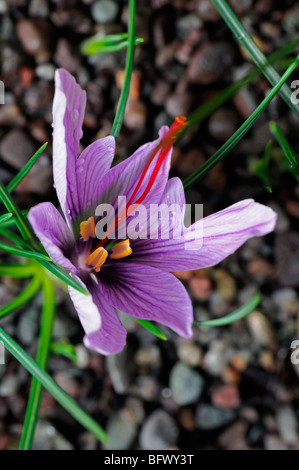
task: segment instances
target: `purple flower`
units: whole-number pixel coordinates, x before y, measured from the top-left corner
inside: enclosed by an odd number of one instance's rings
[[[108,203],[116,209],[118,196],[125,196],[129,206],[140,202],[148,209],[151,204],[177,204],[183,209],[185,198],[182,183],[178,178],[168,179],[172,145],[178,132],[184,125],[183,119],[178,118],[170,129],[165,126],[161,128],[158,140],[143,145],[130,158],[111,168],[115,149],[115,141],[111,136],[100,139],[88,146],[78,158],[79,142],[82,136],[82,125],[86,101],[85,93],[65,70],[58,69],[55,78],[56,85],[53,109],[53,168],[56,191],[64,217],[48,202],[37,205],[30,210],[29,220],[37,236],[54,262],[69,270],[71,275],[84,285],[91,295],[85,296],[69,286],[69,292],[84,329],[86,346],[104,354],[115,354],[123,349],[126,339],[126,330],[122,325],[115,310],[118,309],[139,319],[156,321],[169,327],[184,337],[191,337],[193,316],[191,301],[184,287],[171,272],[196,269],[215,265],[232,253],[250,237],[264,235],[272,231],[275,225],[276,215],[272,210],[249,199],[235,204],[194,224],[188,228],[184,227],[182,216],[175,216],[175,225],[181,228],[182,238],[157,239],[115,240],[114,247],[110,240],[97,240],[95,230],[95,209],[101,203]],[[203,234],[202,243],[198,243],[198,249],[188,250],[188,244],[192,242],[190,234],[200,230]],[[117,223],[127,224],[131,216],[123,220],[118,212]]]

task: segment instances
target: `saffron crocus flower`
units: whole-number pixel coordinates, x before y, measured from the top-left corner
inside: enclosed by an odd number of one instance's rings
[[[60,265],[87,288],[91,295],[85,296],[69,286],[69,292],[85,332],[84,345],[103,354],[113,354],[122,350],[126,341],[126,331],[120,321],[115,308],[140,319],[156,321],[169,327],[184,337],[191,337],[193,316],[191,301],[184,287],[171,272],[202,268],[215,265],[232,253],[250,237],[265,235],[273,230],[277,216],[272,210],[250,199],[241,201],[186,228],[181,217],[174,222],[182,228],[181,239],[142,239],[117,241],[111,245],[111,240],[97,240],[95,228],[95,208],[102,203],[108,203],[115,208],[118,196],[125,196],[129,204],[142,203],[146,208],[151,204],[177,204],[182,208],[185,200],[182,182],[177,178],[168,179],[172,145],[177,134],[185,124],[184,119],[178,118],[169,130],[166,126],[161,128],[158,139],[142,146],[128,159],[111,168],[115,149],[115,139],[110,136],[97,140],[85,149],[78,158],[79,142],[82,136],[82,126],[86,100],[85,94],[66,70],[58,69],[55,78],[55,94],[53,108],[53,167],[55,187],[63,215],[49,202],[39,204],[30,210],[29,220],[37,236],[54,262]],[[190,231],[202,230],[203,238],[197,249],[187,250],[186,244],[190,243]]]

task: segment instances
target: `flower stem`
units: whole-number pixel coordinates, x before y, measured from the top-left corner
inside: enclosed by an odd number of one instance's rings
[[[0,326],[0,341],[7,350],[42,384],[67,411],[81,424],[88,430],[94,434],[100,441],[105,442],[107,439],[107,435],[103,429],[86,413],[78,406],[74,400],[67,395],[43,369],[3,330]]]
[[[42,282],[43,300],[43,308],[41,326],[39,343],[36,361],[39,366],[44,370],[46,370],[49,356],[55,311],[55,295],[54,282],[44,273]],[[34,436],[41,399],[43,386],[34,376],[33,378],[30,393],[21,440],[19,450],[30,450],[31,448]]]
[[[120,132],[125,112],[127,101],[129,95],[130,83],[133,66],[134,55],[135,45],[135,20],[136,4],[136,0],[129,0],[129,13],[128,36],[128,46],[126,58],[125,72],[124,83],[120,96],[114,120],[111,132],[111,135],[117,138]]]

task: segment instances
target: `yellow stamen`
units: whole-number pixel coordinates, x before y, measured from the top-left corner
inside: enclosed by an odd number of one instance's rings
[[[86,260],[86,264],[93,267],[97,273],[99,271],[101,267],[105,262],[108,255],[108,252],[102,247],[98,248],[92,252]]]
[[[130,240],[128,239],[118,243],[112,247],[110,257],[113,259],[120,259],[128,256],[132,253],[132,249],[130,246]]]
[[[91,237],[91,238],[95,238],[96,236],[96,230],[95,226],[94,217],[89,217],[87,220],[80,223],[80,234],[83,240],[86,241]]]

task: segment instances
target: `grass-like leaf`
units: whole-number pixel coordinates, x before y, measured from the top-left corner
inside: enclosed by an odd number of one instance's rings
[[[250,164],[250,169],[256,176],[260,178],[268,192],[272,194],[272,188],[271,183],[268,176],[268,169],[270,161],[273,144],[273,140],[269,140],[268,142],[263,156],[262,159],[255,158]]]
[[[134,57],[135,41],[135,22],[136,4],[136,0],[129,0],[129,14],[128,37],[128,45],[126,59],[125,70],[124,83],[121,92],[116,112],[111,131],[111,135],[117,138],[119,134],[122,124],[125,112],[127,101],[129,95],[130,83],[133,66]]]
[[[29,172],[37,161],[47,146],[48,144],[47,142],[41,146],[37,151],[30,159],[18,174],[10,181],[6,187],[6,190],[10,193],[14,190]]]
[[[6,276],[18,278],[26,278],[31,276],[35,273],[37,272],[37,267],[38,265],[33,263],[21,264],[2,264],[4,263],[0,264],[0,276]]]
[[[105,442],[107,439],[107,435],[103,429],[83,410],[77,405],[75,401],[68,396],[55,382],[26,352],[0,327],[0,340],[6,349],[30,372],[53,396],[77,421],[89,431],[93,433],[100,441]]]
[[[284,154],[288,161],[291,168],[296,168],[298,162],[297,161],[297,157],[286,138],[280,127],[274,121],[270,121],[269,126],[270,130],[272,133],[276,138],[284,153]]]
[[[256,65],[260,68],[262,72],[272,85],[273,86],[279,81],[281,77],[268,60],[239,20],[225,0],[211,0],[217,10],[242,46],[244,47]],[[296,115],[299,116],[299,107],[292,102],[292,91],[286,83],[281,88],[279,93],[283,99]]]
[[[0,309],[0,319],[1,319],[12,313],[16,312],[17,310],[25,305],[39,290],[40,286],[40,279],[35,275],[29,285],[12,301],[4,307]]]
[[[57,341],[51,343],[51,352],[58,355],[61,355],[67,358],[76,363],[78,362],[78,360],[75,348],[71,343],[64,341]]]
[[[229,314],[224,317],[200,322],[194,322],[193,324],[194,326],[209,327],[215,327],[227,325],[237,321],[245,317],[254,311],[260,303],[262,299],[261,294],[256,294],[243,306],[233,312]]]
[[[43,307],[41,325],[38,350],[36,360],[37,364],[44,370],[46,370],[49,356],[54,319],[56,307],[55,300],[55,291],[53,281],[45,275],[42,277]],[[19,450],[30,450],[31,448],[34,436],[43,388],[41,383],[34,377],[33,377],[26,413],[25,420]]]
[[[118,51],[127,48],[129,44],[128,37],[127,33],[114,34],[103,36],[100,32],[92,37],[85,40],[81,43],[81,50],[83,54],[88,56],[106,53],[110,53]],[[141,37],[135,37],[134,45],[136,46],[144,41]]]
[[[246,121],[241,126],[212,157],[211,157],[196,171],[184,180],[184,188],[188,189],[202,178],[217,164],[231,151],[244,136],[253,125],[268,105],[291,74],[299,64],[299,54],[296,59],[282,76],[279,81]]]
[[[24,240],[29,241],[35,238],[31,228],[28,222],[24,217],[21,211],[18,207],[1,181],[0,182],[0,198],[6,207],[8,211],[13,214],[15,218],[15,222]]]
[[[167,337],[151,322],[147,320],[141,320],[134,317],[132,317],[135,321],[141,325],[146,329],[149,331],[154,335],[163,340],[167,340]]]
[[[250,72],[240,79],[230,85],[203,104],[190,114],[187,119],[187,125],[179,135],[179,139],[187,132],[189,128],[203,121],[206,117],[210,115],[224,103],[235,95],[243,87],[251,83],[263,73],[258,67],[254,67]],[[271,65],[279,61],[299,46],[299,38],[282,47],[277,51],[270,55],[268,60]],[[289,59],[283,64],[285,69],[293,63],[295,59]]]

